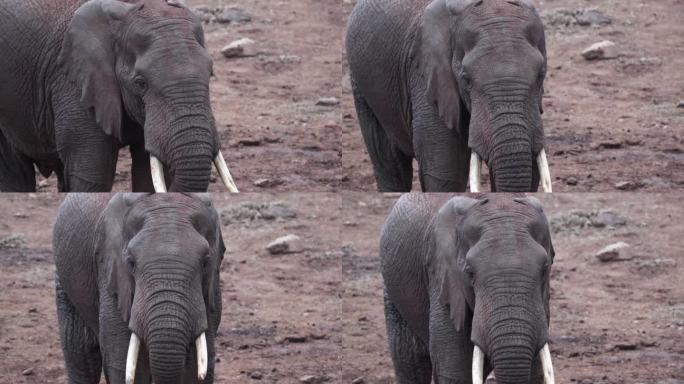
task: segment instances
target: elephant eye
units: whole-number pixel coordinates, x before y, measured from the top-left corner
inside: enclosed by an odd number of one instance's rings
[[[138,91],[143,92],[147,89],[147,83],[143,77],[139,75],[134,78],[133,82]]]

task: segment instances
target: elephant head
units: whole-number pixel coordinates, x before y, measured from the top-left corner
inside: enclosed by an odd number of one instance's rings
[[[131,335],[126,364],[126,383],[130,384],[137,378],[151,378],[156,383],[187,383],[200,381],[213,374],[214,338],[221,316],[221,299],[219,283],[219,269],[225,250],[217,214],[210,200],[203,196],[189,196],[178,194],[118,194],[108,204],[101,217],[96,250],[101,272],[105,279],[103,289],[108,292],[117,307],[107,316],[117,316],[128,325]]]
[[[219,141],[209,97],[209,82],[212,71],[212,61],[204,46],[203,30],[197,17],[178,0],[93,0],[84,3],[75,13],[68,28],[58,61],[69,77],[81,89],[81,102],[93,110],[98,126],[125,144],[130,137],[138,137],[144,132],[145,148],[150,154],[152,179],[157,191],[165,191],[168,183],[170,191],[207,191],[213,160],[226,186],[233,192],[237,191],[219,148]]]
[[[490,171],[492,191],[536,191],[540,180],[544,191],[551,192],[551,180],[543,144],[542,109],[543,82],[546,74],[546,52],[543,25],[530,0],[434,0],[426,9],[421,19],[418,61],[427,84],[427,97],[435,104],[449,129],[464,127],[458,134],[467,139],[471,150],[470,183],[472,192],[479,192],[481,160],[485,161]]]
[[[430,263],[430,270],[440,289],[440,303],[449,306],[454,326],[458,330],[469,332],[473,348],[473,384],[482,384],[486,366],[495,372],[498,384],[539,382],[543,373],[546,384],[553,384],[553,373],[547,341],[550,316],[549,307],[549,274],[554,255],[548,224],[540,202],[534,197],[513,198],[506,195],[494,195],[487,198],[454,197],[441,207],[434,224],[434,257]]]

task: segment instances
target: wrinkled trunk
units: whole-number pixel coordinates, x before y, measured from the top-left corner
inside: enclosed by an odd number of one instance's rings
[[[547,338],[547,326],[545,313],[539,289],[533,280],[522,276],[514,277],[508,277],[493,279],[488,282],[487,292],[482,297],[482,312],[478,319],[486,319],[479,330],[485,333],[488,347],[487,354],[496,375],[497,383],[504,384],[531,383],[531,377],[539,372],[533,371],[533,367],[539,367],[537,357],[538,351]]]
[[[490,168],[494,179],[492,184],[496,192],[527,192],[531,190],[532,186],[534,167],[530,138],[527,127],[525,126],[521,117],[513,119],[508,119],[505,124],[498,126],[494,131],[492,156],[490,158]]]
[[[151,103],[147,106],[147,118],[145,130],[146,146],[151,153],[163,162],[169,192],[203,192],[207,190],[209,183],[213,160],[217,150],[215,123],[209,102],[208,89],[203,84],[180,84],[171,89],[164,89],[165,99]]]
[[[185,328],[184,321],[177,317],[172,315],[159,315],[151,314],[151,323],[147,338],[147,343],[149,354],[149,360],[152,377],[155,383],[162,384],[181,383],[185,373],[186,364],[189,353],[190,339],[189,333]]]

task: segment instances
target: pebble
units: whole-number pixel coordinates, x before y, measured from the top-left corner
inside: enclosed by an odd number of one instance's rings
[[[316,105],[321,106],[335,106],[340,104],[340,100],[338,98],[334,97],[320,97],[316,103]]]
[[[254,185],[261,188],[269,188],[274,187],[280,185],[284,183],[282,180],[278,179],[269,179],[266,178],[262,179],[258,179],[253,182]]]
[[[613,227],[626,225],[626,221],[624,218],[613,212],[608,210],[600,210],[596,216],[590,219],[592,227],[600,228],[608,226],[609,227]]]
[[[617,182],[614,186],[615,188],[621,190],[630,191],[635,190],[643,186],[643,184],[641,183],[629,181],[619,181],[621,182]]]
[[[243,38],[232,42],[221,49],[221,53],[224,57],[229,58],[234,58],[255,56],[256,54],[255,41],[251,39],[247,38]]]
[[[607,25],[612,23],[612,18],[595,9],[590,9],[580,13],[575,17],[577,24],[581,26],[586,26],[595,25],[593,26]]]
[[[354,379],[353,379],[351,383],[352,384],[364,384],[366,383],[364,378],[362,377],[358,377]]]
[[[578,181],[576,177],[572,176],[565,178],[565,183],[568,185],[574,186],[578,184]]]
[[[313,375],[307,375],[300,377],[299,381],[302,383],[309,384],[315,384],[323,382],[323,381],[320,377]]]
[[[24,376],[30,376],[34,374],[34,372],[33,368],[28,368],[24,370],[23,369],[22,374]]]
[[[280,237],[268,244],[267,249],[269,253],[274,254],[294,253],[301,252],[303,249],[300,238],[293,234],[289,234],[285,236]]]
[[[263,378],[263,374],[259,371],[254,371],[249,374],[249,376],[250,378],[256,380],[260,380]]]
[[[677,108],[684,109],[684,100],[680,100],[677,105]]]
[[[624,242],[618,242],[605,247],[598,252],[595,256],[599,261],[604,262],[608,262],[626,258],[627,249],[631,246]]]
[[[605,40],[594,44],[582,51],[582,55],[586,60],[590,60],[607,59],[617,58],[617,48],[614,42],[607,40]]]
[[[218,23],[226,24],[231,23],[246,23],[252,20],[251,16],[243,9],[235,7],[225,7],[219,12],[215,13],[215,18]]]

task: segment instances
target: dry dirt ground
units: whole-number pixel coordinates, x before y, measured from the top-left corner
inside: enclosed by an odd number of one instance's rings
[[[217,383],[299,383],[304,376],[313,376],[312,383],[339,382],[339,354],[342,337],[340,319],[341,246],[339,236],[342,219],[339,214],[339,198],[333,194],[288,195],[244,194],[237,196],[222,194],[213,196],[217,210],[228,212],[222,214],[224,238],[227,250],[221,272],[223,312],[217,343]],[[35,383],[66,383],[59,338],[54,298],[53,267],[51,247],[51,226],[62,196],[54,194],[2,195],[0,203],[0,273],[0,384]],[[266,245],[276,238],[291,233],[301,237],[304,250],[299,253],[272,256],[266,250]],[[296,210],[296,218],[270,220],[262,219],[256,206],[277,201]],[[1,240],[17,235],[23,244]]]
[[[543,119],[554,191],[613,191],[619,183],[629,190],[660,191],[682,188],[684,184],[684,109],[675,107],[684,97],[684,24],[682,18],[684,3],[680,0],[643,1],[639,0],[536,0],[535,4],[545,20],[548,57],[548,72],[545,87]],[[342,140],[344,173],[350,176],[349,189],[376,190],[372,170],[359,130],[348,81],[343,92],[343,129]],[[573,25],[565,26],[554,17],[566,10],[571,12],[587,8],[595,8],[612,18],[612,24],[598,27]],[[605,61],[586,61],[581,55],[582,50],[603,39],[617,43],[619,58]],[[344,13],[349,14],[356,0],[345,0]],[[420,189],[416,181],[413,189]]]
[[[339,97],[341,92],[342,65],[341,61],[343,20],[339,0],[240,0],[236,1],[214,0],[186,0],[189,6],[235,6],[245,10],[252,18],[251,22],[239,24],[204,24],[207,48],[214,61],[215,76],[211,82],[211,95],[212,105],[226,161],[241,191],[335,191],[341,182],[340,119],[340,106],[317,106],[317,101],[323,97]],[[226,45],[241,38],[250,38],[256,42],[256,57],[225,59],[219,51]],[[130,156],[127,149],[121,149],[114,190],[130,190]],[[40,191],[57,191],[57,180],[54,175],[46,180],[39,176]],[[214,179],[209,191],[226,191],[219,180]],[[267,179],[265,187],[254,186],[255,181]]]
[[[680,219],[684,213],[679,196],[671,194],[613,194],[559,194],[539,196],[555,231],[552,235],[556,255],[551,277],[551,306],[550,347],[554,362],[556,382],[588,384],[634,384],[639,383],[684,384],[684,285],[681,277],[684,273],[684,257],[681,251],[681,237],[684,227]],[[360,378],[366,383],[394,383],[392,367],[387,347],[382,299],[382,280],[379,272],[378,239],[381,227],[396,198],[392,195],[347,194],[343,196],[345,211],[345,229],[343,233],[343,318],[342,383],[348,383]],[[632,246],[627,260],[605,263],[596,260],[593,255],[603,247],[623,240]],[[587,226],[593,213],[607,208],[625,219],[625,225],[612,228]]]

